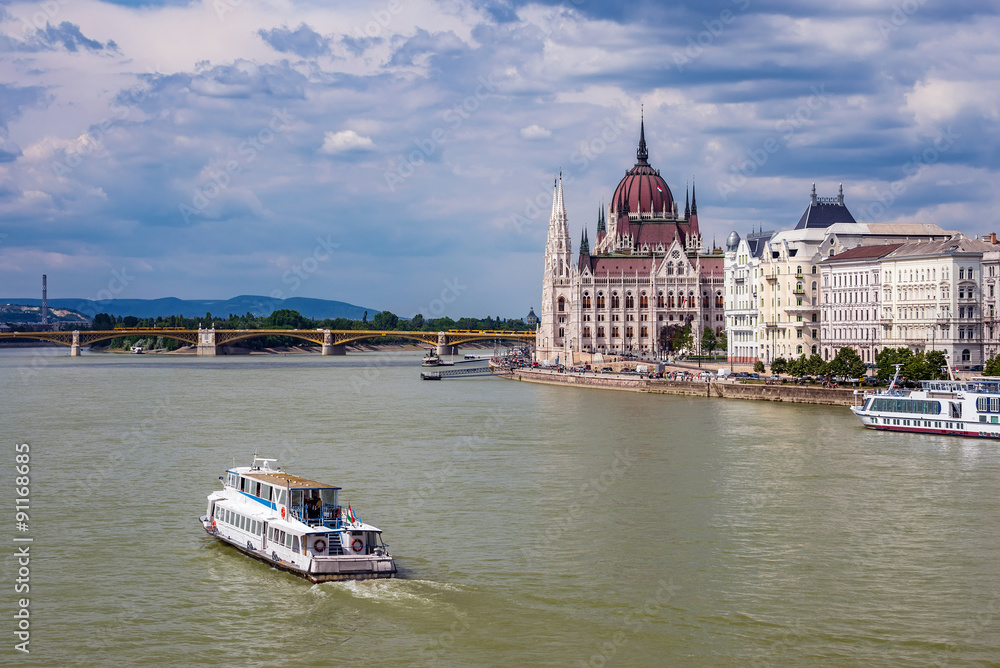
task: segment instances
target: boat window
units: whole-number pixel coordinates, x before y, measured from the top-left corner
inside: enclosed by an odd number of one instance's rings
[[[296,536],[293,536],[292,546],[292,550],[297,553],[300,551],[299,542],[299,536],[295,535]]]
[[[264,493],[261,497],[273,502],[274,487],[270,485],[264,485]]]
[[[330,488],[320,490],[322,501],[324,505],[337,505],[336,495],[337,490]]]
[[[303,490],[292,490],[291,502],[291,506],[295,507],[303,505]]]
[[[286,495],[287,489],[276,489],[277,497],[277,504],[282,505],[286,505]]]

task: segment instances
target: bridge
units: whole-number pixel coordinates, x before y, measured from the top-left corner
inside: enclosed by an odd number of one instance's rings
[[[321,345],[321,355],[346,355],[346,345],[360,341],[384,338],[404,338],[435,346],[438,355],[457,354],[460,345],[480,341],[508,340],[530,345],[534,343],[536,334],[532,331],[470,330],[450,330],[446,332],[386,331],[381,330],[275,329],[231,330],[220,329],[146,328],[136,327],[94,331],[41,331],[0,333],[0,341],[33,339],[53,342],[69,346],[71,356],[79,356],[81,347],[104,340],[130,336],[160,337],[173,339],[197,347],[197,355],[226,354],[225,346],[241,341],[264,336],[287,336]]]

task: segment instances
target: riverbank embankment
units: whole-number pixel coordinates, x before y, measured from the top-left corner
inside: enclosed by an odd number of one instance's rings
[[[854,403],[855,397],[853,388],[829,388],[793,385],[771,385],[760,383],[728,380],[718,381],[680,381],[644,378],[619,374],[605,374],[564,372],[524,368],[496,375],[518,381],[598,389],[640,392],[658,394],[782,402],[849,406]]]

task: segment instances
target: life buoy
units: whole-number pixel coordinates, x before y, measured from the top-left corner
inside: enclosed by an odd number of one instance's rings
[[[360,552],[363,548],[363,542],[357,538],[352,541],[352,549],[356,552]]]
[[[315,552],[320,553],[324,552],[326,548],[326,542],[321,539],[314,541],[314,546],[313,548]]]
[[[281,509],[281,516],[284,520],[286,513],[285,509],[283,506]]]

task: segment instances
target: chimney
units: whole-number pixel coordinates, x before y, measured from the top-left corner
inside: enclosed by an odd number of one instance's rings
[[[48,325],[47,294],[47,276],[43,273],[42,282],[42,296],[41,319],[42,325]]]
[[[995,245],[998,243],[997,238],[997,233],[992,231],[989,235],[989,237],[990,243]]]

